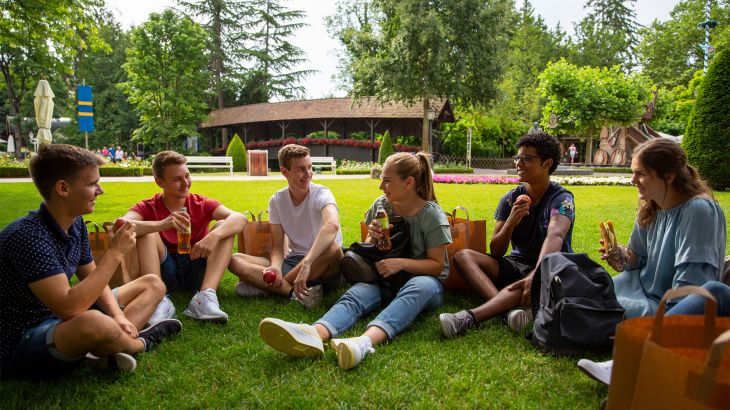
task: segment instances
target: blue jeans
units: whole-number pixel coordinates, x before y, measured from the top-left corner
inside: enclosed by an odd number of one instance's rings
[[[167,288],[168,294],[179,289],[196,292],[200,290],[205,273],[207,259],[203,258],[199,258],[195,260],[191,260],[188,254],[167,254],[166,258],[160,265],[161,277]]]
[[[11,354],[1,364],[1,373],[3,378],[8,376],[55,377],[72,372],[82,361],[84,356],[77,358],[69,358],[60,353],[54,345],[53,336],[56,325],[62,321],[54,316],[45,320],[35,327],[27,331],[11,349]]]
[[[713,295],[717,302],[717,316],[730,316],[730,286],[724,284],[716,281],[711,281],[704,284],[702,287]],[[703,315],[705,307],[705,297],[693,294],[687,296],[667,311],[666,316],[679,314],[688,315]]]
[[[407,281],[396,295],[395,299],[381,311],[375,319],[369,323],[367,327],[376,326],[384,331],[390,340],[394,337],[412,323],[412,322],[423,310],[436,308],[443,302],[443,286],[437,278],[429,276],[416,276]],[[327,328],[332,337],[336,337],[354,325],[361,317],[370,313],[381,305],[381,292],[377,284],[357,283],[348,289],[324,316],[316,322]]]

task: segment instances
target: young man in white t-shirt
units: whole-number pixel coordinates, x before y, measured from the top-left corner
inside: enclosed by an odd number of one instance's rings
[[[342,236],[339,224],[339,213],[334,197],[328,188],[311,182],[312,174],[312,164],[308,148],[297,144],[290,144],[281,148],[278,157],[282,173],[289,185],[273,194],[269,202],[268,210],[272,236],[272,247],[270,259],[237,253],[233,256],[228,269],[241,279],[236,289],[238,296],[262,296],[271,291],[298,300],[309,309],[322,301],[322,284],[307,287],[307,282],[319,279],[330,278],[337,272],[342,255]],[[264,271],[271,271],[277,276],[270,285],[264,279]],[[289,242],[287,250],[284,239],[285,234]]]

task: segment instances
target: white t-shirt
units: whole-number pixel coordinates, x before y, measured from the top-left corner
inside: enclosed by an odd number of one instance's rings
[[[295,207],[287,186],[273,194],[269,202],[268,210],[270,223],[275,224],[280,224],[285,234],[288,238],[291,251],[288,255],[306,255],[313,245],[323,223],[321,211],[326,205],[331,204],[337,206],[334,196],[328,188],[318,184],[310,183],[309,193],[302,203]],[[339,226],[335,241],[338,245],[342,246],[342,234]]]

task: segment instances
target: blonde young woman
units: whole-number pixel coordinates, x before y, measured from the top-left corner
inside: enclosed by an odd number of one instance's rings
[[[377,283],[357,283],[344,293],[326,314],[312,325],[292,323],[273,318],[266,318],[261,321],[259,329],[262,339],[273,348],[293,356],[302,357],[321,357],[324,353],[323,344],[331,339],[331,347],[335,349],[339,367],[349,369],[358,365],[368,353],[374,353],[373,346],[393,338],[411,324],[422,311],[435,308],[442,303],[443,288],[442,282],[447,277],[449,269],[445,246],[452,241],[447,218],[437,203],[433,188],[432,175],[427,155],[420,153],[413,155],[405,153],[398,153],[388,157],[383,167],[380,188],[384,194],[375,201],[366,215],[366,221],[369,225],[367,241],[373,243],[382,237],[382,231],[375,217],[378,206],[386,203],[385,210],[392,210],[391,214],[403,217],[410,227],[411,258],[390,258],[377,263],[378,274],[386,278],[405,271],[412,275],[398,291],[390,303],[383,299],[380,287]],[[360,318],[380,307],[384,309],[369,323],[362,336],[342,339],[335,338],[353,326]]]

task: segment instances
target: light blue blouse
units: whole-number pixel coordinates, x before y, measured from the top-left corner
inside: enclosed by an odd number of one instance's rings
[[[701,285],[710,280],[719,280],[724,260],[726,241],[726,225],[724,213],[718,204],[713,200],[700,197],[695,197],[674,208],[658,211],[655,219],[647,228],[641,228],[636,221],[628,245],[637,255],[637,263],[613,278],[618,301],[625,308],[627,318],[656,314],[660,299],[668,289],[686,285]]]

